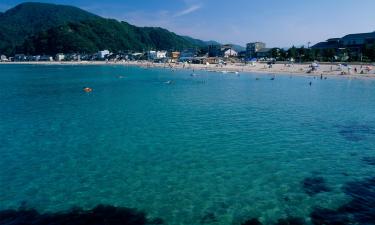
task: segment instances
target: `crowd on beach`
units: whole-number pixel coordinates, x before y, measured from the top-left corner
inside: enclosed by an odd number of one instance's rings
[[[212,72],[234,73],[247,72],[281,74],[307,75],[318,76],[322,75],[327,76],[363,77],[375,78],[375,71],[372,65],[368,64],[355,64],[351,65],[347,64],[331,64],[333,63],[319,64],[315,63],[309,64],[301,64],[279,63],[271,64],[263,63],[243,64],[245,63],[227,64],[199,64],[177,63],[163,63],[165,64],[146,62],[130,62],[126,64],[140,66],[146,68],[159,67],[163,68],[176,69],[204,70]]]
[[[375,70],[371,64],[361,64],[331,63],[324,63],[320,64],[314,63],[306,63],[302,64],[294,63],[293,64],[289,63],[276,62],[271,64],[269,63],[238,63],[216,64],[193,64],[185,62],[186,63],[156,63],[148,61],[79,61],[77,62],[19,62],[5,63],[8,64],[31,64],[54,65],[114,65],[137,66],[145,68],[163,68],[175,70],[177,69],[204,70],[211,72],[234,73],[247,72],[262,73],[304,75],[321,76],[319,75],[330,76],[342,76],[356,78],[356,77],[375,78]]]

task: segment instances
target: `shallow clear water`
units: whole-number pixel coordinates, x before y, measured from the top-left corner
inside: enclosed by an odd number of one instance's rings
[[[137,208],[146,211],[150,217],[161,217],[169,224],[196,224],[203,223],[226,224],[238,223],[248,218],[257,217],[264,223],[270,223],[288,216],[308,217],[314,207],[336,208],[350,199],[342,191],[343,184],[358,179],[373,176],[374,167],[362,159],[375,157],[375,80],[352,80],[341,78],[317,79],[284,75],[278,75],[274,81],[270,80],[271,75],[244,74],[236,75],[195,71],[199,75],[191,78],[192,71],[185,70],[177,71],[120,66],[58,66],[0,65],[0,209],[18,208],[22,204],[44,211],[54,211],[65,210],[75,206],[90,208],[100,203]],[[311,195],[307,194],[302,185],[303,179],[318,176],[324,178],[330,191]],[[91,87],[94,91],[88,94],[83,92],[83,87]],[[169,80],[175,81],[170,85],[165,84]]]

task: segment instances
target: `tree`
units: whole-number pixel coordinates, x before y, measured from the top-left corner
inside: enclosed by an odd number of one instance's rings
[[[293,47],[291,48],[287,51],[289,59],[290,58],[296,59],[297,55],[297,50],[295,46],[291,46]]]

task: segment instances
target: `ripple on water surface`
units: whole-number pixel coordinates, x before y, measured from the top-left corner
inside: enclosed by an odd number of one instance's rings
[[[106,216],[101,210],[118,215],[123,220],[129,213],[146,222],[172,224],[334,224],[335,219],[344,224],[374,224],[373,181],[375,138],[375,96],[374,81],[333,78],[326,80],[315,80],[309,85],[311,78],[279,75],[274,81],[252,74],[237,76],[228,74],[199,72],[199,76],[190,76],[191,70],[176,71],[119,66],[48,66],[0,65],[0,210],[23,208],[34,209],[34,218],[52,218],[56,212],[61,217],[75,215],[61,213],[73,207],[84,208],[78,212],[89,212],[102,203],[99,215]],[[136,208],[147,213],[143,214],[121,207]],[[84,93],[85,86],[94,89],[91,93]],[[21,215],[15,210],[8,215]]]

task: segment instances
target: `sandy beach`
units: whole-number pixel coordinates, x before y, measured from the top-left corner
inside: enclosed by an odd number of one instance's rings
[[[113,65],[136,66],[147,68],[185,69],[194,71],[199,70],[203,70],[212,72],[231,73],[249,72],[263,74],[282,74],[310,76],[337,76],[351,78],[375,78],[375,70],[371,64],[349,64],[351,69],[345,66],[339,66],[339,63],[330,64],[328,63],[320,64],[318,68],[314,71],[311,71],[311,64],[293,64],[277,63],[272,65],[271,67],[265,63],[257,63],[253,65],[241,63],[222,65],[214,64],[206,65],[202,64],[172,63],[154,63],[146,61],[129,61],[125,62],[117,61],[118,62],[110,61],[82,61],[76,62],[72,61],[66,62],[59,62],[56,61],[52,62],[1,62],[0,65],[14,64],[17,65]],[[371,67],[371,70],[367,70],[367,67]]]

